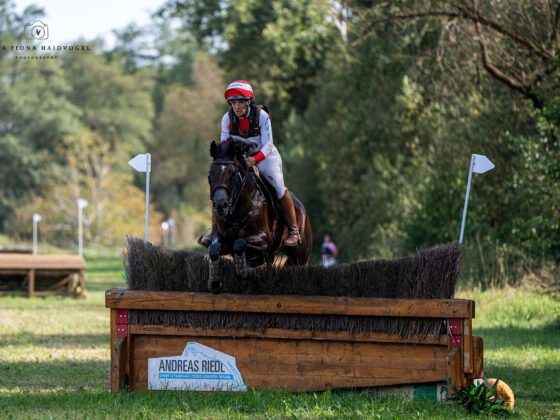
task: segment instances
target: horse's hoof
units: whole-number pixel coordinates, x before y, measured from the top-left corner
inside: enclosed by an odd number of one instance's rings
[[[213,242],[208,248],[208,250],[211,262],[216,262],[219,260],[220,254],[220,244],[217,242]]]

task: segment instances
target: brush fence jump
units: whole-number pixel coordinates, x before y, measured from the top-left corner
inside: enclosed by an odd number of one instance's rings
[[[213,294],[181,292],[136,291],[125,289],[111,289],[106,292],[106,307],[111,309],[111,390],[115,392],[127,384],[131,390],[158,389],[149,385],[149,359],[162,358],[182,355],[188,344],[196,343],[233,357],[245,387],[263,390],[285,389],[291,391],[311,391],[329,389],[443,382],[448,378],[457,387],[471,383],[473,379],[483,377],[482,340],[472,335],[472,319],[474,315],[474,301],[458,299],[404,299],[327,297],[317,296]],[[421,318],[438,318],[448,320],[449,334],[436,338],[432,336],[403,338],[396,334],[331,332],[269,328],[259,331],[240,329],[209,329],[156,325],[133,325],[128,322],[128,310],[171,311],[189,311],[252,312],[259,313],[367,316]],[[181,362],[178,372],[200,372],[199,366],[187,366],[187,362]],[[213,367],[209,372],[221,372]]]
[[[76,255],[35,255],[23,253],[0,253],[0,295],[18,295],[32,297],[37,296],[68,295],[76,297],[84,297],[84,271],[86,267],[86,263],[83,257]],[[75,281],[76,275],[78,279]]]

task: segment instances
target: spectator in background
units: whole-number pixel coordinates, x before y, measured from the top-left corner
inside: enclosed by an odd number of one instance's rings
[[[329,235],[325,235],[321,250],[321,258],[323,267],[328,267],[336,263],[336,258],[338,255],[338,250],[336,246],[332,241]]]

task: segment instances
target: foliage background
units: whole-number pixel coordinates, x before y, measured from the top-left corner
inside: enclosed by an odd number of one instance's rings
[[[315,236],[314,259],[324,234],[329,233],[340,248],[342,260],[403,256],[423,247],[458,239],[470,153],[486,154],[497,166],[492,172],[474,176],[465,235],[465,272],[469,281],[498,284],[515,282],[527,273],[556,267],[560,253],[559,136],[560,112],[558,23],[560,4],[544,0],[526,1],[402,0],[390,3],[373,0],[274,0],[170,1],[155,14],[149,27],[130,26],[119,32],[116,47],[107,51],[99,40],[76,40],[95,46],[89,53],[64,53],[52,60],[20,60],[10,48],[0,50],[0,233],[17,241],[29,241],[31,213],[42,212],[42,241],[68,248],[76,248],[76,198],[83,197],[92,203],[85,213],[86,242],[97,247],[119,246],[127,233],[143,235],[143,177],[132,172],[125,162],[137,153],[153,153],[151,241],[162,242],[160,221],[171,217],[177,222],[176,243],[188,247],[209,223],[210,213],[206,175],[209,162],[208,144],[219,136],[219,121],[226,108],[222,94],[229,80],[246,79],[253,84],[258,102],[267,104],[272,111],[275,141],[283,157],[287,186],[302,198],[310,213]],[[38,7],[30,7],[18,15],[11,0],[0,0],[0,46],[41,44],[24,38],[24,23],[45,15]]]

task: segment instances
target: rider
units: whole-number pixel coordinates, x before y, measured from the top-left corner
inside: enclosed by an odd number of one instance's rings
[[[250,156],[246,157],[245,161],[248,166],[256,165],[261,173],[274,186],[279,202],[286,217],[288,225],[288,237],[284,242],[284,246],[296,246],[300,243],[300,239],[295,210],[291,196],[284,184],[282,168],[282,158],[273,143],[271,124],[269,115],[261,108],[258,112],[258,123],[256,122],[257,106],[253,101],[253,89],[247,81],[238,80],[231,83],[225,91],[225,98],[231,107],[223,116],[221,126],[221,142],[226,142],[233,139],[248,143],[251,147]],[[215,236],[216,215],[212,211],[212,232],[198,243],[208,248]],[[251,128],[250,120],[254,121]]]

